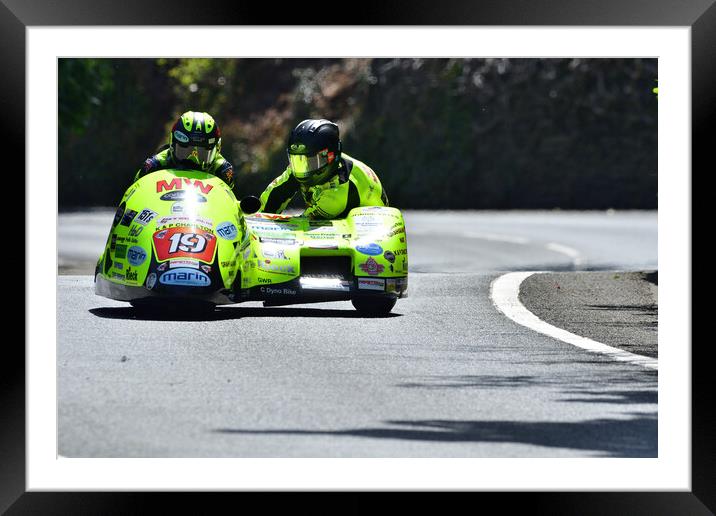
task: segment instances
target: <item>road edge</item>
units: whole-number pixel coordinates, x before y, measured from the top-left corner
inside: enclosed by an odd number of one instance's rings
[[[542,274],[548,271],[521,271],[503,274],[492,281],[490,285],[490,300],[498,310],[514,322],[537,332],[588,351],[605,355],[615,360],[645,367],[654,370],[658,370],[658,359],[635,354],[575,334],[554,326],[539,318],[522,304],[519,299],[520,285],[529,277],[535,274]]]

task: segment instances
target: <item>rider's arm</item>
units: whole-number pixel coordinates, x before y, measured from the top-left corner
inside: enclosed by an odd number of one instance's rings
[[[260,197],[261,203],[261,211],[271,213],[281,213],[289,203],[297,191],[299,186],[298,182],[291,173],[290,169],[287,168],[284,172],[270,183]]]
[[[154,171],[159,169],[161,167],[161,163],[155,156],[151,156],[146,159],[142,166],[136,173],[134,178],[134,182],[135,182],[142,177],[147,174]]]
[[[235,186],[234,172],[233,165],[227,160],[219,154],[212,167],[212,171],[216,176],[220,178],[236,193]]]

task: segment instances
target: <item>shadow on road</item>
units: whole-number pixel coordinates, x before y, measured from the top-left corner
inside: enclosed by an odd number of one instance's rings
[[[647,390],[627,390],[619,391],[577,390],[572,393],[584,397],[572,398],[566,398],[559,401],[564,402],[608,403],[617,404],[658,404],[658,393],[656,389],[649,389]]]
[[[358,319],[399,317],[403,314],[393,313],[385,315],[367,315],[352,309],[291,308],[261,307],[218,307],[212,311],[179,313],[173,312],[147,312],[131,307],[103,307],[89,309],[89,312],[98,317],[112,319],[140,320],[149,321],[210,321],[229,320],[247,318],[266,318],[270,317],[281,318],[301,317],[322,318],[351,318]]]
[[[385,421],[387,427],[335,430],[271,429],[215,429],[215,433],[238,435],[343,436],[379,439],[396,439],[416,441],[467,443],[514,443],[555,448],[594,451],[605,457],[658,457],[657,418],[640,414],[630,419],[594,419],[576,422],[483,421],[475,420],[421,420]]]

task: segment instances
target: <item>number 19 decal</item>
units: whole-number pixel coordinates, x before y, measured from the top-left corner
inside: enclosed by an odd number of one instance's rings
[[[169,254],[174,254],[180,251],[191,253],[201,253],[206,248],[207,240],[203,235],[194,233],[187,233],[183,234],[179,233],[174,233],[169,239],[171,243],[169,250]]]
[[[194,258],[208,263],[212,263],[216,244],[216,239],[213,234],[205,231],[190,227],[177,227],[159,231],[154,234],[153,239],[158,261],[162,261],[174,258]]]

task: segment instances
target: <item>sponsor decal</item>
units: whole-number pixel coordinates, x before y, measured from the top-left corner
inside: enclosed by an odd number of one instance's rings
[[[193,180],[189,178],[176,178],[168,182],[165,180],[160,180],[156,182],[156,193],[160,193],[163,191],[174,191],[181,190],[186,187],[193,187],[198,189],[204,194],[208,194],[213,189],[213,185],[209,184],[205,184],[199,180]]]
[[[394,235],[405,233],[405,228],[406,227],[402,226],[398,228],[389,232],[387,236],[389,237],[396,236]]]
[[[124,199],[125,202],[129,201],[129,200],[137,190],[137,189],[135,186],[126,196]]]
[[[383,254],[383,256],[387,261],[391,263],[391,264],[395,262],[395,257],[396,257],[394,253],[390,251],[385,251]],[[392,264],[391,267],[392,269]]]
[[[386,283],[385,288],[386,286],[386,292],[390,293],[392,292],[396,292],[396,280],[392,278],[388,279],[386,279]]]
[[[364,207],[361,212],[354,214],[352,218],[360,220],[365,219],[372,220],[370,219],[377,220],[381,220],[376,218],[385,214],[381,213],[371,212],[370,209],[375,209],[375,207]]]
[[[235,259],[230,261],[221,261],[220,263],[220,267],[223,268],[231,267],[235,267],[236,263]]]
[[[232,241],[236,239],[238,235],[238,231],[236,227],[232,222],[227,221],[221,223],[217,225],[216,229],[216,233],[222,238]]]
[[[358,288],[362,290],[370,290],[385,291],[385,281],[381,278],[358,278]]]
[[[304,236],[310,239],[336,239],[338,235],[335,233],[305,233]]]
[[[212,263],[216,245],[216,239],[213,234],[200,229],[183,227],[173,227],[168,229],[160,231],[154,234],[154,245],[156,252],[158,261],[163,261],[174,258],[190,258],[199,260],[208,263]]]
[[[257,213],[252,216],[251,219],[266,219],[276,221],[278,222],[291,220],[293,216],[287,215],[276,214],[264,213]]]
[[[399,249],[394,251],[394,255],[397,256],[407,255],[407,249]]]
[[[189,139],[186,135],[179,131],[174,131],[173,134],[175,139],[180,142],[183,143],[188,143]]]
[[[129,227],[132,222],[132,221],[137,214],[137,212],[133,210],[126,210],[121,220],[120,225],[124,226]]]
[[[375,243],[371,243],[363,245],[358,245],[354,248],[360,253],[372,256],[376,256],[383,253],[383,248],[379,245]]]
[[[367,175],[371,178],[373,182],[378,183],[379,181],[377,176],[373,170],[369,167],[367,165],[363,164],[363,168],[366,174]]]
[[[340,247],[333,241],[328,241],[324,242],[314,242],[308,245],[309,248],[314,249],[337,249]]]
[[[259,269],[269,272],[285,274],[295,274],[295,270],[294,266],[290,265],[282,265],[271,263],[270,260],[257,260],[257,265]]]
[[[370,275],[376,275],[382,273],[384,269],[384,266],[378,263],[371,257],[364,263],[359,265],[360,269],[366,273]]]
[[[258,238],[261,243],[270,243],[282,245],[294,245],[297,241],[293,238],[281,238],[263,237],[263,236]]]
[[[284,232],[292,230],[297,230],[298,226],[294,224],[281,224],[272,222],[270,223],[259,224],[255,223],[249,223],[250,228],[254,231],[259,232],[264,232],[279,231]]]
[[[176,268],[163,273],[159,278],[160,283],[165,285],[203,287],[211,285],[211,279],[204,273],[198,270],[187,268]]]
[[[123,268],[123,263],[119,262],[114,262],[114,267],[120,270],[124,269]]]
[[[143,209],[137,217],[136,216],[135,222],[140,225],[144,226],[156,217],[157,213],[149,209]]]
[[[160,200],[169,201],[181,201],[186,200],[187,196],[187,190],[178,190],[176,191],[171,191],[164,194],[160,197]],[[194,198],[195,202],[203,203],[207,202],[206,197],[198,193],[194,193]]]
[[[358,235],[375,234],[381,233],[385,233],[386,229],[383,225],[377,224],[375,225],[356,225],[356,231]]]
[[[127,249],[127,245],[121,244],[116,244],[115,249],[115,259],[123,259],[126,257]]]
[[[133,237],[137,237],[143,231],[144,227],[143,225],[135,225],[131,227],[129,231],[129,235]]]
[[[296,290],[287,288],[278,288],[264,287],[260,287],[260,291],[263,293],[273,295],[296,295]]]
[[[184,206],[181,202],[177,202],[173,204],[171,208],[171,212],[175,214],[183,213],[184,211]]]
[[[169,268],[175,268],[186,267],[198,269],[199,267],[199,261],[195,260],[190,260],[174,259],[169,261]]]
[[[151,273],[147,276],[146,283],[146,288],[150,290],[154,288],[155,284],[156,284],[157,276],[155,273]]]
[[[166,270],[168,267],[169,262],[164,262],[160,264],[159,264],[156,269],[161,272]]]
[[[258,283],[272,283],[273,280],[266,278],[259,277],[258,279]]]
[[[126,203],[122,202],[119,206],[115,214],[114,221],[113,219],[112,227],[114,227],[119,223],[123,216],[125,211]]]
[[[136,267],[141,265],[145,260],[147,256],[147,252],[143,248],[139,246],[131,246],[127,252],[127,259],[131,265]]]
[[[200,266],[203,271],[208,274],[211,272],[212,268],[212,267],[208,265],[203,264]]]
[[[157,219],[157,227],[163,228],[166,226],[202,226],[210,229],[213,225],[213,221],[202,217],[192,217],[185,215],[172,215],[170,216],[165,216]]]
[[[316,227],[331,226],[333,225],[333,221],[325,220],[310,220],[309,222],[309,226],[312,227]]]
[[[286,260],[287,258],[285,254],[285,250],[282,248],[263,248],[262,251],[263,256],[266,257],[276,259]]]
[[[132,271],[132,270],[128,268],[126,272],[126,281],[131,282],[138,282],[138,275],[137,271]]]

